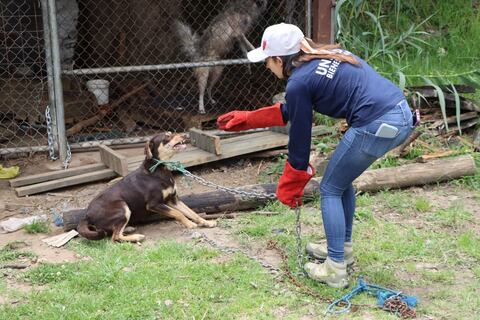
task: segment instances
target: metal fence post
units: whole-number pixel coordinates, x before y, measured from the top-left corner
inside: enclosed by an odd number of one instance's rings
[[[306,2],[305,7],[306,5],[305,12],[305,33],[306,37],[311,38],[312,36],[312,0],[306,0]]]
[[[56,14],[56,7],[55,0],[47,0],[48,8],[48,18],[50,35],[51,53],[53,80],[53,88],[54,94],[56,122],[58,137],[59,157],[62,162],[67,159],[67,141],[65,129],[64,103],[63,96],[63,88],[61,80],[61,74],[60,51],[58,38],[58,34]]]
[[[47,72],[47,79],[49,99],[50,105],[53,106],[55,102],[55,97],[53,77],[53,65],[52,61],[51,40],[50,38],[51,34],[49,24],[49,18],[48,5],[47,0],[41,0],[42,16],[43,28],[44,40],[45,60]],[[50,109],[52,120],[51,127],[52,125],[53,141],[53,147],[58,153],[58,133],[56,112],[56,108],[52,107]]]

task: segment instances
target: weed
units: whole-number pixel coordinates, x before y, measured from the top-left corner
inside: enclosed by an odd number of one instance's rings
[[[50,229],[48,222],[44,221],[35,221],[30,224],[24,226],[24,230],[28,233],[34,234],[35,233],[47,233],[51,230]]]
[[[20,258],[29,257],[35,257],[35,254],[30,252],[21,251],[17,250],[25,246],[24,242],[16,241],[15,242],[11,242],[7,244],[2,248],[0,250],[0,262],[4,262],[13,261]]]
[[[427,198],[423,197],[418,197],[420,198],[416,198],[415,203],[415,209],[420,212],[426,212],[430,211],[432,207],[429,200]]]
[[[473,217],[472,213],[465,210],[461,204],[454,204],[448,208],[444,209],[439,209],[435,211],[433,215],[429,216],[429,220],[438,221],[442,225],[447,227],[450,226],[457,226],[462,224],[466,221],[471,221]]]

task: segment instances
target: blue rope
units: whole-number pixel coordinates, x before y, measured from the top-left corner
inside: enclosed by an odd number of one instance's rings
[[[377,302],[380,307],[383,307],[386,301],[393,298],[398,297],[403,301],[411,308],[415,307],[417,304],[417,299],[415,296],[411,296],[405,295],[400,292],[395,291],[391,289],[376,285],[369,284],[362,279],[364,278],[360,276],[358,279],[358,283],[356,287],[350,292],[344,296],[332,302],[327,308],[325,314],[338,315],[349,312],[352,305],[350,301],[353,297],[362,292],[366,292],[369,294],[375,295],[377,298]]]
[[[183,165],[180,162],[176,161],[166,161],[153,158],[151,159],[155,161],[155,164],[149,168],[149,170],[152,174],[160,165],[165,165],[169,170],[174,171],[179,171],[183,173],[185,173],[185,171],[187,171]]]

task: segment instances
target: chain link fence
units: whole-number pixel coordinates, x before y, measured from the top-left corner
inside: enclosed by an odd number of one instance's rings
[[[269,25],[283,21],[297,24],[304,30],[306,25],[306,2],[290,0],[208,0],[204,1],[144,0],[133,1],[81,0],[41,0],[41,3],[53,3],[56,21],[54,28],[42,27],[48,18],[42,20],[41,6],[37,1],[17,0],[3,0],[0,6],[0,83],[2,87],[0,102],[0,152],[5,153],[16,148],[47,146],[47,125],[44,114],[46,106],[50,104],[54,106],[52,127],[58,141],[67,141],[72,148],[96,146],[100,143],[112,144],[139,142],[160,131],[186,131],[192,127],[206,129],[215,128],[215,120],[218,115],[234,109],[252,109],[269,104],[275,94],[283,90],[283,84],[261,64],[249,64],[245,52],[259,45],[263,30]],[[55,37],[53,45],[58,41],[58,53],[52,45],[53,62],[58,55],[61,82],[47,81],[49,77],[45,46],[43,29]],[[63,118],[58,111],[59,104],[63,105]],[[51,82],[56,91],[47,86]]]
[[[18,148],[23,148],[27,147],[33,150],[38,147],[47,145],[44,111],[46,106],[49,102],[48,96],[44,44],[42,12],[39,2],[35,1],[19,1],[1,0],[0,5],[0,151],[13,152]]]

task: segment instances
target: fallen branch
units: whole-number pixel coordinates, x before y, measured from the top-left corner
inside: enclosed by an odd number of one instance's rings
[[[407,149],[406,148],[410,146],[410,144],[416,140],[416,139],[422,135],[422,132],[417,130],[418,131],[415,131],[408,137],[406,141],[394,150],[392,152],[393,155],[397,157],[403,157],[409,152],[405,150]]]
[[[416,158],[416,161],[423,163],[424,163],[430,160],[441,158],[453,155],[455,154],[455,151],[449,150],[445,151],[440,151],[435,153],[423,155]]]
[[[71,136],[79,132],[83,129],[92,125],[103,119],[104,117],[112,112],[120,105],[132,96],[136,94],[143,89],[149,84],[147,83],[135,88],[131,91],[122,96],[116,101],[109,105],[103,106],[99,109],[98,114],[90,118],[81,121],[76,124],[66,131],[66,136]]]
[[[475,174],[477,170],[475,164],[473,157],[467,155],[452,158],[432,160],[426,163],[414,163],[392,168],[385,168],[366,171],[353,183],[358,191],[371,192],[386,189],[401,188],[418,185],[422,185],[440,182]],[[263,198],[246,198],[239,195],[234,195],[221,190],[217,190],[211,192],[192,194],[180,197],[182,201],[196,212],[203,212],[209,215],[213,213],[238,211],[252,209],[265,204],[270,200]],[[64,213],[63,217],[65,229],[68,230],[75,228],[79,220],[86,214],[84,209],[68,211]],[[271,193],[275,193],[277,184],[259,184],[244,187],[243,190],[250,192]],[[319,185],[321,181],[321,177],[312,179],[305,189],[305,195],[309,198],[314,198],[318,199]]]

